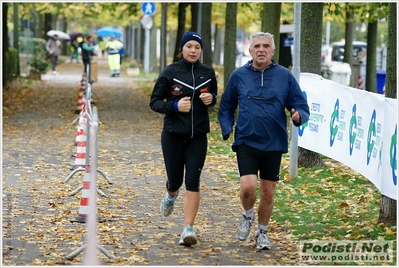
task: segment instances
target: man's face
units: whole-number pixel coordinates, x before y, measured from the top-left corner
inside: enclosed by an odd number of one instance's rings
[[[253,61],[253,65],[255,68],[262,69],[266,68],[272,61],[272,57],[274,56],[275,50],[276,49],[272,49],[272,43],[270,38],[261,36],[263,37],[256,37],[252,39],[253,43],[249,50],[251,57],[252,55]]]
[[[56,41],[58,39],[58,35],[54,35],[53,37]]]

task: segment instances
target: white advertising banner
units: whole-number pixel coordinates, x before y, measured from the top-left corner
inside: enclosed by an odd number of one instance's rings
[[[310,110],[310,117],[308,122],[299,127],[298,146],[319,153],[343,163],[360,173],[368,179],[379,189],[381,193],[393,199],[397,199],[397,113],[397,100],[389,99],[380,94],[372,93],[342,85],[331,80],[325,79],[318,75],[306,73],[300,73],[300,85],[307,98]]]
[[[382,169],[382,174],[383,182],[381,190],[380,188],[381,193],[393,199],[397,199],[392,197],[397,195],[397,140],[397,121],[398,123],[397,106],[398,104],[396,99],[386,99],[385,106],[385,119],[386,125],[384,129],[383,138],[383,149],[382,161],[387,167]]]

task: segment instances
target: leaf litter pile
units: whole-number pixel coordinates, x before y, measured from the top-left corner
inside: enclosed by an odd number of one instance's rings
[[[162,115],[150,111],[148,91],[142,90],[143,84],[150,88],[154,81],[140,82],[122,78],[104,79],[100,80],[93,84],[93,100],[98,109],[99,120],[98,145],[98,167],[113,183],[108,183],[99,172],[97,178],[97,187],[108,196],[97,195],[96,202],[99,217],[105,221],[97,224],[97,242],[117,258],[111,259],[99,252],[98,257],[101,264],[112,266],[141,265],[202,265],[206,266],[229,265],[254,265],[258,266],[281,265],[300,265],[298,242],[285,222],[272,219],[269,228],[269,237],[273,246],[272,250],[257,251],[252,242],[256,228],[254,223],[249,241],[241,242],[234,237],[242,211],[238,195],[239,181],[228,179],[227,173],[237,173],[235,158],[228,154],[209,153],[201,178],[201,202],[197,218],[194,226],[199,243],[192,247],[179,246],[178,242],[183,226],[183,207],[184,185],[171,216],[164,218],[159,213],[159,202],[164,195],[166,178],[160,144],[160,134],[162,126]],[[79,265],[82,261],[84,252],[69,261],[65,257],[85,244],[86,234],[85,224],[72,222],[78,215],[81,191],[71,196],[71,192],[82,185],[84,172],[76,172],[68,182],[63,181],[70,175],[76,159],[70,156],[75,153],[76,126],[73,122],[79,115],[75,114],[81,78],[69,81],[47,80],[34,82],[30,84],[15,82],[11,89],[3,89],[3,161],[2,196],[3,266],[22,265],[52,266],[59,265]],[[71,64],[63,63],[57,69],[60,73],[69,71]],[[212,131],[221,131],[213,125]]]

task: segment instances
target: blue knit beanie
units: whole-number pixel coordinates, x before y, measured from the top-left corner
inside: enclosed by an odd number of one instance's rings
[[[203,47],[202,39],[201,35],[195,32],[191,32],[189,31],[184,34],[181,41],[180,48],[182,49],[183,47],[188,41],[193,40],[198,42],[201,46],[202,49]]]

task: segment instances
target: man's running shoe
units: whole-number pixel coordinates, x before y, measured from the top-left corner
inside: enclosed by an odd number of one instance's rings
[[[263,230],[259,230],[261,231],[257,233],[255,237],[255,241],[254,243],[257,249],[263,250],[261,249],[266,249],[270,250],[271,248],[271,244],[269,240],[267,235],[267,231]]]
[[[236,233],[236,236],[238,240],[243,241],[247,240],[249,238],[251,229],[253,223],[253,219],[244,215],[240,222]]]

